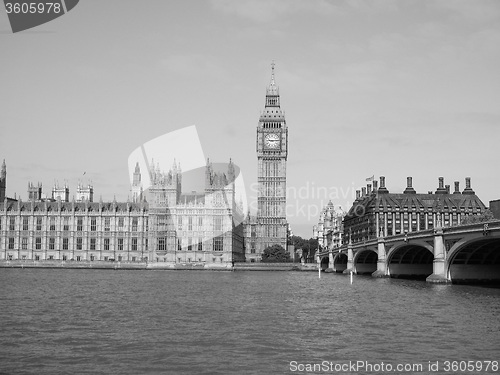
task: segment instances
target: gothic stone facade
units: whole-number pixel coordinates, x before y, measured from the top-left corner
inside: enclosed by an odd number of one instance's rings
[[[343,226],[343,219],[346,214],[340,206],[336,209],[331,201],[321,210],[318,224],[313,227],[313,237],[316,238],[321,249],[326,249],[331,250],[339,248],[342,244]]]
[[[286,219],[286,166],[288,151],[288,130],[283,112],[280,106],[279,88],[275,84],[273,63],[271,81],[266,91],[265,107],[260,117],[257,127],[257,140],[256,144],[258,164],[258,182],[257,215],[252,217],[249,213],[245,220],[245,250],[246,260],[251,262],[260,261],[262,252],[268,247],[277,244],[287,249],[287,241],[288,225]]]
[[[52,199],[41,201],[41,186],[30,186],[31,201],[24,202],[7,199],[0,199],[0,259],[33,259],[143,261],[171,263],[227,264],[244,261],[260,261],[262,253],[266,247],[277,244],[287,249],[288,225],[286,219],[286,164],[288,152],[288,131],[284,114],[280,106],[279,90],[274,81],[274,63],[271,80],[266,92],[265,108],[260,117],[257,129],[258,188],[257,216],[248,215],[243,223],[241,208],[235,203],[234,168],[230,161],[227,173],[215,172],[209,162],[206,167],[205,188],[203,193],[182,194],[180,167],[174,164],[171,170],[165,173],[151,166],[149,173],[152,186],[143,190],[140,168],[136,166],[132,184],[132,202],[122,203],[92,203],[93,188],[89,186],[83,197],[83,187],[79,186],[77,202],[69,202],[69,188],[54,187]],[[4,162],[0,182],[0,197],[5,197],[6,171]]]
[[[147,203],[143,202],[139,204],[114,202],[108,203],[45,201],[29,201],[25,202],[19,201],[5,201],[0,204],[0,260],[20,260],[103,261],[142,261],[148,259],[148,216]]]
[[[242,217],[242,209],[235,201],[235,171],[234,164],[230,161],[227,168],[227,173],[218,172],[214,170],[212,163],[208,162],[205,169],[205,187],[203,193],[182,194],[181,190],[182,180],[182,174],[179,166],[174,165],[168,173],[163,173],[157,169],[150,172],[152,186],[149,189],[149,239],[151,246],[153,260],[159,262],[182,263],[202,263],[228,264],[244,261]]]
[[[0,259],[7,260],[112,261],[182,264],[189,263],[203,265],[229,266],[232,262],[244,260],[243,240],[240,209],[234,201],[234,166],[230,161],[227,174],[214,171],[209,162],[206,167],[205,193],[181,194],[181,170],[176,164],[167,174],[155,169],[152,173],[152,185],[146,198],[135,202],[117,203],[89,202],[64,202],[60,200],[30,201],[25,202],[4,199],[0,206]]]

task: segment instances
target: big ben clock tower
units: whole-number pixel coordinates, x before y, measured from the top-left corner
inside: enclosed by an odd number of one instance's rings
[[[280,107],[279,88],[275,85],[274,67],[273,61],[271,80],[266,92],[265,108],[260,117],[257,129],[258,187],[259,186],[257,219],[256,253],[261,254],[266,247],[277,244],[286,249],[287,243],[286,196],[286,165],[288,149],[288,131],[284,114]]]

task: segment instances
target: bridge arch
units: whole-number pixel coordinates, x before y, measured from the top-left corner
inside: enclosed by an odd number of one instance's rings
[[[320,264],[321,270],[325,271],[325,270],[329,268],[329,257],[327,254],[326,256],[322,256],[320,260]]]
[[[371,249],[364,249],[356,252],[353,259],[354,268],[357,274],[366,274],[370,275],[377,270],[378,254],[375,250]]]
[[[449,251],[448,256],[448,260],[447,277],[454,283],[483,283],[500,282],[500,236],[483,236],[459,240]]]
[[[348,256],[344,253],[339,252],[334,256],[333,260],[333,264],[332,267],[334,271],[334,272],[341,273],[345,270],[347,269]]]
[[[393,246],[389,251],[387,257],[388,274],[392,277],[399,278],[422,279],[426,279],[429,275],[433,274],[433,265],[434,255],[432,246],[426,243],[415,243],[406,243]]]

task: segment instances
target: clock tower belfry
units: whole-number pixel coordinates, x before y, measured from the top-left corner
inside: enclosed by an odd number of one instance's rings
[[[256,223],[256,234],[255,253],[260,256],[266,247],[278,244],[286,250],[287,246],[287,233],[288,227],[286,219],[286,165],[288,150],[288,131],[284,113],[280,107],[280,100],[279,89],[275,84],[274,62],[272,62],[271,82],[266,90],[265,108],[260,116],[257,128],[257,142],[256,146],[258,163],[258,199]]]

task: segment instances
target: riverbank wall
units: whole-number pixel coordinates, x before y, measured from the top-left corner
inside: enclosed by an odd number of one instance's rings
[[[223,271],[317,271],[317,264],[311,263],[304,264],[298,263],[245,263],[223,264],[181,263],[174,264],[159,262],[150,263],[144,262],[120,262],[98,261],[65,261],[45,260],[41,261],[21,260],[12,260],[8,261],[2,260],[0,263],[0,268],[35,268],[58,269],[100,269],[123,270],[200,270]]]

